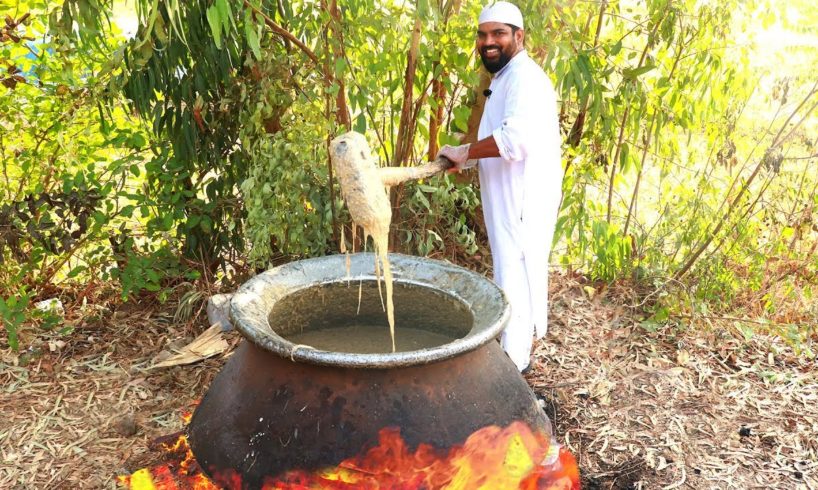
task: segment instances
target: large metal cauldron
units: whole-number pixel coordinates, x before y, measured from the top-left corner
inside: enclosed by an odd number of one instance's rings
[[[351,256],[349,276],[343,254],[291,263],[262,273],[244,284],[233,298],[231,313],[236,326],[246,338],[214,381],[195,412],[189,428],[189,442],[200,466],[217,482],[227,475],[240,475],[242,488],[261,488],[265,477],[274,477],[290,469],[310,470],[333,466],[378,444],[378,432],[385,427],[397,427],[411,449],[423,442],[444,449],[463,443],[469,435],[488,425],[506,426],[513,421],[522,421],[535,431],[550,433],[550,423],[537,404],[531,390],[495,340],[507,322],[510,310],[502,291],[492,282],[473,272],[444,262],[394,254],[390,255],[395,280],[396,334],[400,338],[402,324],[410,324],[459,338],[443,345],[410,352],[363,354],[324,351],[297,346],[284,338],[295,330],[321,328],[352,317],[379,318],[386,325],[380,302],[364,298],[358,313],[359,280],[365,281],[364,291],[374,289],[374,255],[366,253]],[[348,290],[346,300],[333,299],[334,304],[321,304],[311,292],[334,286],[333,291]],[[401,301],[401,288],[412,289],[411,301]],[[281,305],[295,317],[285,321]],[[299,295],[313,299],[309,301],[289,301]]]

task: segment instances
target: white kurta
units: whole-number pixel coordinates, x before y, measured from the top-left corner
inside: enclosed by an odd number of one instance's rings
[[[494,279],[506,294],[511,305],[512,317],[501,339],[502,346],[520,370],[528,366],[534,335],[541,338],[547,331],[548,260],[560,201],[563,172],[560,153],[561,140],[559,132],[556,95],[551,82],[540,67],[523,51],[514,56],[508,64],[493,77],[478,133],[478,140],[494,135],[501,157],[480,159],[479,165],[482,205],[493,259]]]

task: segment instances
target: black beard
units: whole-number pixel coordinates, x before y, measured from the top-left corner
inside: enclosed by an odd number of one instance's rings
[[[512,57],[512,54],[516,48],[516,45],[512,45],[508,51],[504,50],[500,50],[500,57],[495,61],[488,61],[485,56],[485,50],[492,48],[500,48],[497,46],[487,46],[482,48],[479,53],[484,66],[489,73],[493,74],[499,71],[508,64]]]

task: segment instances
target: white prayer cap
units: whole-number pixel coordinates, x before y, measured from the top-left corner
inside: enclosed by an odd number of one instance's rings
[[[497,22],[507,24],[524,29],[522,14],[518,7],[511,3],[503,1],[498,1],[483,8],[478,19],[478,25],[488,22]]]

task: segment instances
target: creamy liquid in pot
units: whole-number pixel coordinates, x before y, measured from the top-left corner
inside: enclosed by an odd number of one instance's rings
[[[395,346],[394,352],[403,352],[426,349],[446,344],[454,340],[452,337],[443,334],[422,329],[418,329],[401,326],[399,337],[391,339],[382,325],[352,325],[349,326],[310,331],[289,336],[288,340],[294,343],[306,345],[319,349],[328,351],[369,354],[374,354],[388,352]],[[395,339],[396,343],[392,344]]]
[[[383,303],[375,278],[363,279],[358,285],[342,281],[310,286],[287,295],[275,303],[267,319],[273,330],[284,338],[302,348],[353,353],[388,353],[392,351],[390,332],[383,310]],[[468,305],[444,291],[408,282],[396,282],[394,290],[396,333],[396,351],[420,350],[449,343],[468,334],[474,323],[474,317]]]

